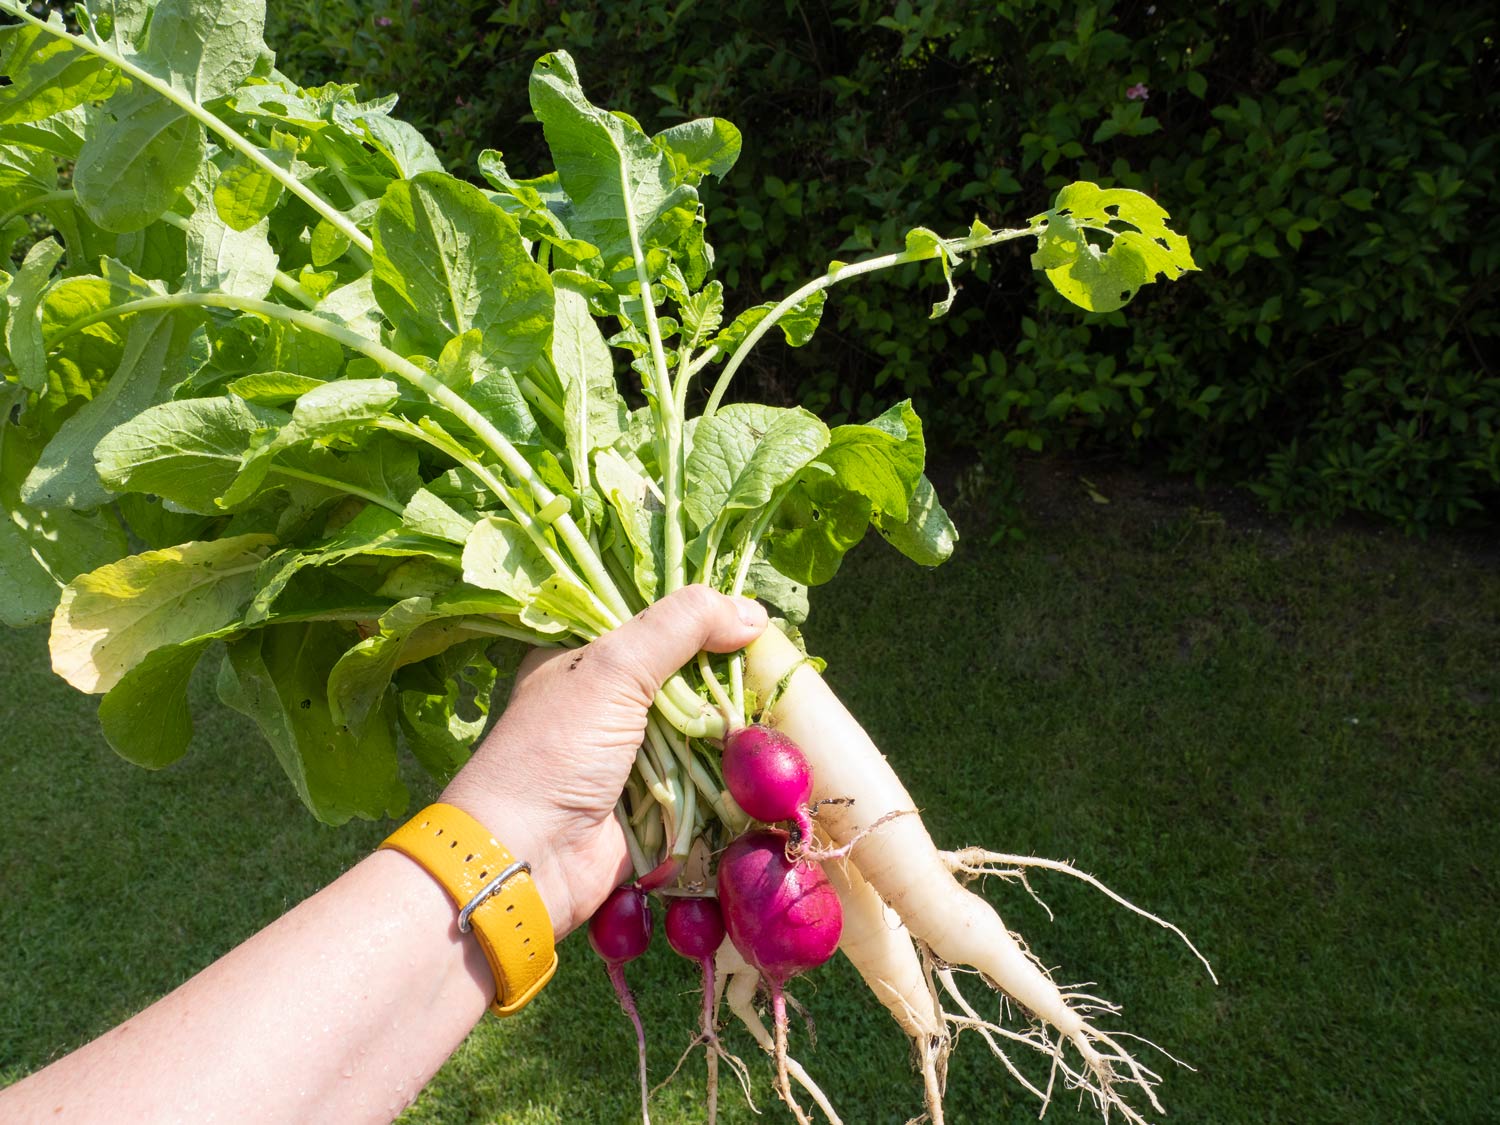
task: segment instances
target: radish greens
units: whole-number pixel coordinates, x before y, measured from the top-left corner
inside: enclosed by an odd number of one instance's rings
[[[1021,227],[994,230],[977,220],[958,238],[916,228],[894,252],[837,263],[782,299],[735,312],[717,279],[700,186],[731,169],[743,143],[733,124],[710,117],[649,134],[632,117],[592,105],[566,51],[536,61],[529,92],[554,168],[517,170],[488,150],[472,183],[447,172],[419,133],[351,85],[297,86],[264,44],[261,0],[95,0],[43,21],[16,0],[0,0],[0,75],[0,240],[10,268],[0,271],[0,621],[19,626],[50,620],[53,667],[78,690],[99,695],[102,730],[120,755],[150,769],[172,764],[192,740],[186,686],[202,658],[218,655],[218,698],[256,723],[306,807],[326,823],[401,814],[400,745],[438,780],[455,773],[484,729],[504,647],[584,644],[689,582],[760,597],[794,626],[808,616],[807,587],[827,582],[871,528],[919,565],[939,565],[958,538],[926,475],[923,424],[906,401],[865,422],[830,427],[803,408],[734,401],[735,376],[753,349],[806,344],[834,286],[907,263],[936,262],[946,288],[933,317],[953,305],[955,275],[970,255],[1009,241],[1035,239],[1033,262],[1071,302],[1099,312],[1120,308],[1142,285],[1195,268],[1186,242],[1145,195],[1076,182]],[[724,787],[717,742],[768,704],[747,691],[743,657],[703,658],[663,686],[619,813],[639,875],[685,859],[694,840],[748,823]],[[54,232],[13,255],[39,214]]]

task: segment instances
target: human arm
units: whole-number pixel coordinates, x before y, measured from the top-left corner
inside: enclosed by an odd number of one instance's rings
[[[407,1105],[483,1014],[496,985],[474,938],[457,932],[457,907],[426,871],[400,853],[380,850],[143,1012],[0,1094],[0,1119],[11,1121],[337,1120],[388,1121]],[[584,649],[532,653],[521,670],[510,703],[479,751],[441,796],[473,816],[518,856],[528,860],[559,939],[583,922],[629,870],[625,842],[611,813],[643,735],[647,708],[661,682],[702,648],[728,652],[749,643],[766,625],[763,609],[692,586],[676,593]]]

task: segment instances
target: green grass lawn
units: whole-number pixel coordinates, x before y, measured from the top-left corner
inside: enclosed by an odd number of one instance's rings
[[[985,888],[1046,964],[1124,1005],[1124,1026],[1162,1044],[1198,1072],[1168,1066],[1162,1096],[1173,1120],[1227,1122],[1482,1121],[1500,1098],[1488,1037],[1497,996],[1497,750],[1500,746],[1500,575],[1476,548],[1355,531],[1295,533],[1124,493],[1110,506],[1059,504],[1023,543],[991,548],[973,535],[942,570],[921,572],[872,542],[816,600],[809,635],[832,684],[892,758],[940,841],[1066,858],[1186,929],[1217,967],[1219,987],[1172,936],[1057,875],[1033,880],[1055,922],[1014,887]],[[0,636],[0,676],[8,687],[0,761],[0,1082],[17,1079],[152,1001],[356,860],[391,826],[371,823],[330,830],[311,821],[250,727],[215,704],[201,682],[197,746],[179,765],[153,775],[118,761],[99,738],[92,705],[47,672],[42,630]],[[567,941],[558,978],[522,1018],[483,1022],[408,1113],[410,1122],[628,1122],[636,1107],[633,1037],[584,941]],[[896,1027],[838,962],[793,988],[818,1021],[816,1048],[795,1028],[794,1049],[852,1124],[904,1122],[920,1110],[920,1089]],[[632,973],[651,1035],[651,1071],[664,1077],[693,1033],[695,970],[659,943]],[[975,1039],[963,1039],[951,1066],[949,1105],[952,1122],[1029,1121],[1036,1111]],[[658,1121],[702,1118],[700,1060],[652,1102]],[[768,1066],[743,1035],[730,1035],[755,1068],[760,1104],[769,1103]],[[1046,1120],[1064,1123],[1096,1119],[1061,1095]],[[725,1122],[754,1120],[736,1093],[725,1093]]]

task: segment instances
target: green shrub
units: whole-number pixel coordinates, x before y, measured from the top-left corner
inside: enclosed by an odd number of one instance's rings
[[[868,414],[898,395],[914,395],[940,441],[968,445],[993,462],[1005,449],[1106,448],[1204,477],[1247,482],[1272,508],[1329,519],[1346,510],[1369,512],[1413,529],[1487,519],[1500,489],[1500,380],[1495,379],[1500,222],[1490,202],[1497,189],[1496,23],[1487,4],[1283,4],[1236,0],[1210,6],[952,0],[698,5],[626,0],[605,5],[447,0],[276,6],[283,68],[403,92],[403,112],[432,136],[453,168],[471,168],[483,147],[502,148],[512,169],[539,166],[540,132],[526,120],[525,73],[538,52],[566,45],[601,103],[628,105],[649,129],[708,112],[730,118],[746,132],[746,151],[730,180],[711,196],[722,277],[740,302],[780,295],[834,258],[893,244],[914,223],[957,232],[972,218],[1012,223],[1042,209],[1058,185],[1077,178],[1149,191],[1191,235],[1202,273],[1184,284],[1147,289],[1125,313],[1080,317],[1038,287],[1023,252],[987,256],[945,321],[928,322],[926,295],[901,278],[837,292],[815,344],[753,372],[762,388],[830,414]]]

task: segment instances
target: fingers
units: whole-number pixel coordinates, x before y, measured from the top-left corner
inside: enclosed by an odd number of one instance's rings
[[[727,597],[700,584],[675,591],[592,644],[607,662],[634,674],[649,699],[665,681],[700,651],[731,652],[746,646],[763,632],[768,620],[766,610],[752,599]]]

